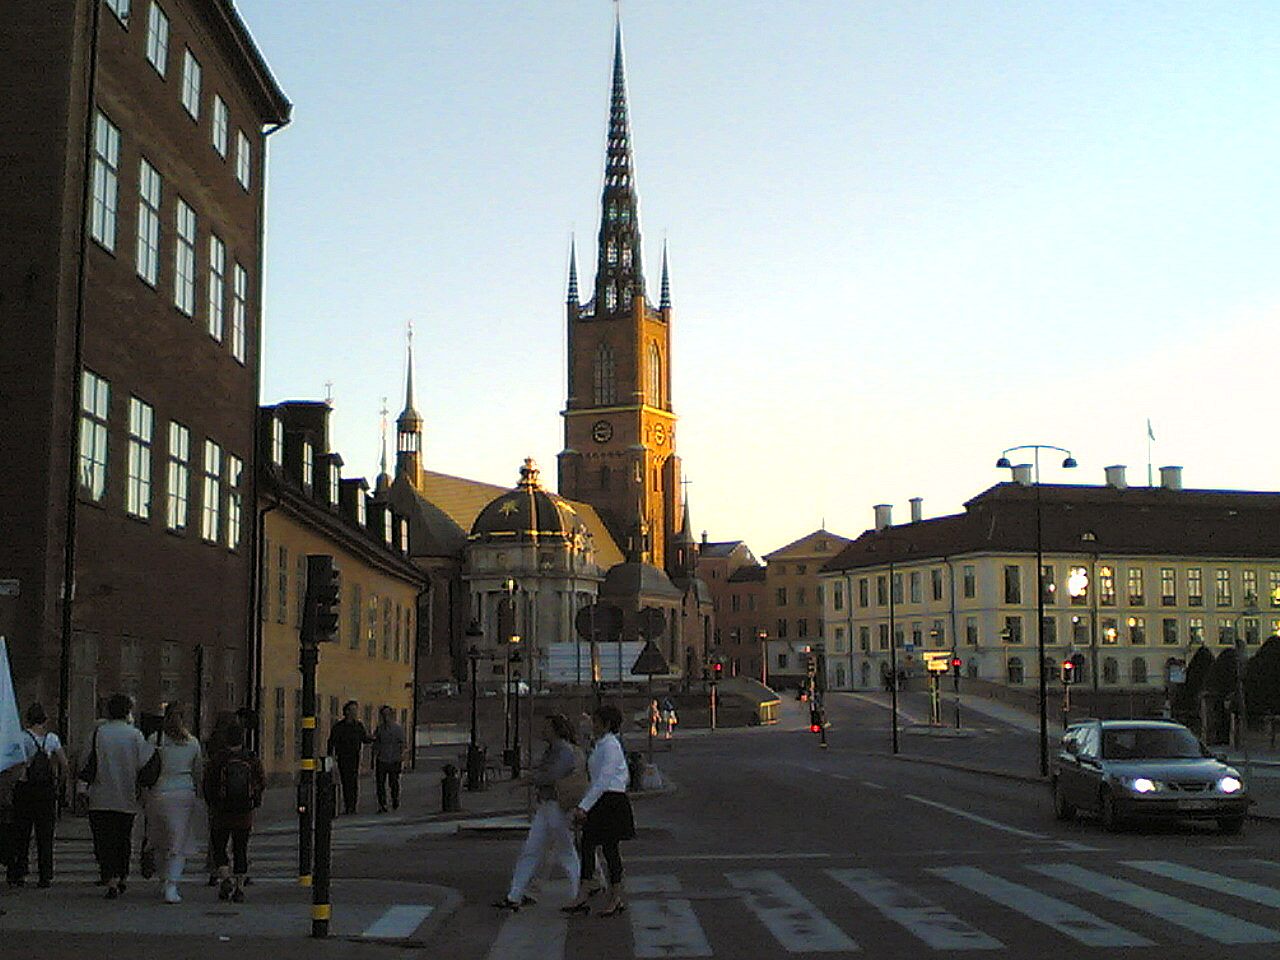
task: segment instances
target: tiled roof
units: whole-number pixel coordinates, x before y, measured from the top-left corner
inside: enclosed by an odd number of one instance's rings
[[[731,583],[762,582],[766,581],[766,569],[763,565],[751,564],[747,564],[734,571],[727,581]]]
[[[707,542],[699,545],[699,556],[705,558],[721,558],[728,557],[738,546],[746,546],[743,540],[720,542]]]
[[[820,528],[788,544],[773,551],[765,556],[765,560],[781,559],[793,555],[809,557],[817,553],[816,549],[801,549],[809,546],[811,542],[816,541],[824,537],[832,541],[832,549],[837,548],[849,542],[848,538],[837,535]]]

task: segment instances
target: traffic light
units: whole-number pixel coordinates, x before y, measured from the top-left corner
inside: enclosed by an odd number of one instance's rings
[[[332,555],[307,555],[307,580],[302,630],[304,643],[338,642],[341,584],[340,573],[334,566]]]
[[[721,679],[723,671],[723,663],[717,661],[712,664],[712,677],[713,681],[717,682]]]
[[[1069,685],[1076,682],[1076,663],[1072,660],[1068,659],[1063,661],[1061,665],[1061,682],[1065,685]]]
[[[822,733],[826,725],[825,715],[823,709],[819,706],[811,706],[810,715],[810,731],[813,733]]]
[[[963,663],[962,658],[954,654],[950,661],[950,665],[954,676],[958,678],[960,675],[961,668]]]

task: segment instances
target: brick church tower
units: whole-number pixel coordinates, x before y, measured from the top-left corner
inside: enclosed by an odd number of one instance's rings
[[[675,452],[676,420],[671,401],[670,346],[671,310],[666,252],[664,245],[659,305],[655,308],[647,296],[642,266],[641,242],[629,128],[620,22],[616,26],[606,162],[593,297],[580,304],[576,266],[576,248],[571,254],[567,303],[568,363],[567,403],[564,411],[565,447],[559,456],[559,493],[594,506],[629,560],[646,562],[675,575],[676,544],[683,516],[680,462]]]

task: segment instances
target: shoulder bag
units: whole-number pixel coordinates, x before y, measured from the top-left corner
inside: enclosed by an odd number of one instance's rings
[[[574,809],[581,801],[589,786],[589,781],[583,756],[581,752],[575,748],[573,751],[575,760],[573,772],[555,781],[556,800],[561,809],[567,811]]]
[[[91,740],[91,748],[85,761],[79,770],[78,779],[88,785],[92,785],[95,781],[97,776],[98,757],[96,749],[96,742],[99,728],[95,728]]]

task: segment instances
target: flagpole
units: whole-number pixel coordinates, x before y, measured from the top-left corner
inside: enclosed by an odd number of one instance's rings
[[[1152,452],[1153,430],[1150,418],[1147,418],[1147,471],[1148,487],[1153,487]]]

